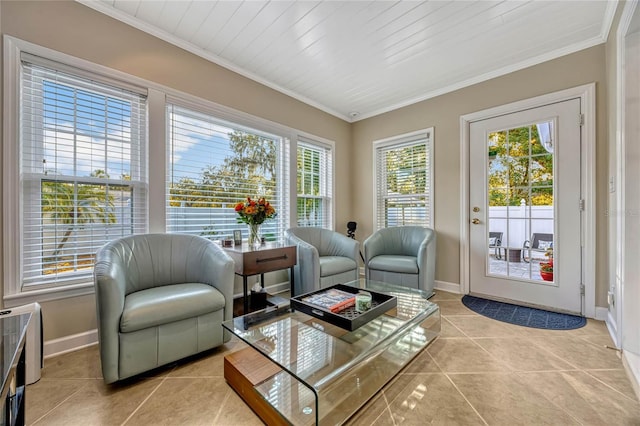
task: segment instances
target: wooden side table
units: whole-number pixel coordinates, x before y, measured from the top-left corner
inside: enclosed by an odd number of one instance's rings
[[[231,256],[235,263],[235,274],[243,277],[243,314],[248,313],[249,309],[248,287],[247,280],[249,276],[260,274],[261,285],[264,289],[264,273],[290,268],[291,274],[290,283],[292,296],[294,287],[294,273],[293,269],[297,261],[297,250],[295,246],[288,246],[277,243],[267,243],[257,248],[250,248],[247,243],[243,243],[241,246],[227,247],[222,248]]]

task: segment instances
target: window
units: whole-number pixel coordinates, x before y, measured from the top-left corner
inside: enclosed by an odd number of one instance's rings
[[[4,304],[10,306],[93,293],[93,267],[95,254],[102,245],[118,237],[147,232],[181,232],[213,238],[232,238],[234,230],[241,230],[244,238],[248,237],[248,226],[237,221],[234,205],[247,197],[265,196],[277,211],[277,217],[262,224],[262,235],[269,240],[279,240],[295,216],[293,209],[296,195],[290,178],[296,159],[289,142],[307,138],[302,144],[319,153],[312,161],[316,191],[310,196],[323,198],[312,213],[317,220],[331,225],[331,141],[316,143],[317,137],[244,113],[114,70],[13,38],[4,36],[3,60],[5,108],[3,112],[3,257]]]
[[[432,226],[433,220],[432,204],[433,194],[432,170],[433,140],[433,128],[380,141],[374,143],[376,193],[375,194],[375,211],[376,229],[394,226],[409,225]]]
[[[287,225],[287,189],[288,165],[287,143],[283,137],[223,121],[208,114],[176,105],[168,105],[168,168],[166,202],[167,232],[189,233],[214,239],[232,238],[233,230],[242,229],[244,239],[248,236],[248,226],[239,223],[233,206],[247,198],[265,197],[277,211],[276,220],[266,220],[261,227],[261,234],[267,240],[278,241]]]
[[[299,140],[297,150],[297,226],[332,228],[331,204],[332,200],[332,151],[331,146],[315,142]]]
[[[51,66],[35,63],[28,57],[22,59],[22,82],[20,112],[20,196],[22,207],[22,267],[21,290],[91,282],[95,252],[104,244],[112,239],[146,230],[146,177],[142,153],[146,130],[146,105],[144,96],[114,86],[93,81]]]

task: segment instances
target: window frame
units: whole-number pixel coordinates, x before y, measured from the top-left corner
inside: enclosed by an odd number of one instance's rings
[[[296,162],[297,142],[300,138],[319,141],[335,146],[333,142],[281,124],[240,111],[101,65],[28,42],[8,35],[3,35],[3,92],[3,159],[2,181],[3,213],[3,300],[6,307],[25,304],[94,294],[93,279],[71,285],[36,289],[24,291],[20,279],[22,272],[22,251],[20,191],[19,143],[6,143],[6,141],[19,141],[20,127],[21,58],[22,54],[33,55],[45,61],[52,61],[80,76],[109,84],[117,83],[118,87],[135,91],[146,91],[147,101],[147,122],[145,151],[141,153],[142,161],[146,162],[147,177],[146,190],[147,201],[146,222],[146,232],[166,233],[166,167],[149,167],[149,164],[167,164],[166,145],[166,131],[167,127],[166,104],[172,103],[204,112],[224,121],[284,137],[288,142],[281,173],[288,185],[282,195],[287,201],[285,209],[278,211],[278,215],[283,217],[287,226],[296,222],[295,206],[296,200]],[[334,223],[335,211],[332,207],[330,220]]]
[[[49,221],[41,209],[45,186],[51,184],[69,189],[75,198],[83,187],[105,188],[105,201],[110,189],[124,189],[135,202],[121,213],[128,213],[128,221],[119,224],[121,231],[142,232],[146,229],[146,190],[147,182],[146,163],[142,160],[146,149],[146,115],[147,105],[146,96],[141,89],[133,92],[113,81],[99,83],[56,63],[27,54],[21,56],[21,79],[36,96],[22,96],[30,100],[17,106],[21,118],[20,129],[22,135],[19,144],[21,155],[21,184],[19,190],[21,208],[22,264],[20,281],[24,292],[86,282],[92,275],[92,269],[78,269],[78,257],[91,254],[108,239],[107,234],[118,234],[118,225],[97,222],[87,223],[82,228]],[[83,115],[83,107],[79,102],[88,98],[98,101],[98,107],[104,102],[130,105],[130,138],[122,139],[125,155],[129,157],[129,180],[104,176],[85,175],[77,170],[82,165],[81,141],[84,136],[93,139],[96,135],[83,132],[82,119],[70,126],[66,126],[66,121],[61,124],[57,112],[49,124],[43,118],[53,110],[47,103],[46,88],[68,92],[68,97],[62,97],[61,102],[73,101],[73,106],[63,107],[63,111],[73,113],[75,117]],[[47,229],[52,232],[73,230],[65,249],[72,258],[71,265],[75,271],[46,274],[47,264],[42,256],[56,241],[43,240],[41,233]],[[65,167],[52,174],[44,164],[47,150],[64,150],[65,141],[60,145],[46,137],[47,132],[54,132],[73,147],[73,154],[61,157],[62,162],[52,167]],[[119,118],[118,112],[108,112],[107,106],[97,121],[91,118],[97,129],[106,132],[110,129],[111,120]],[[92,154],[91,159],[104,160],[104,172],[108,169],[109,157],[106,147],[118,139],[103,134],[99,139],[104,138],[103,146],[95,145],[103,152],[96,157]],[[98,231],[94,238],[92,231],[88,235],[80,230],[93,229]],[[42,114],[23,114],[25,110],[42,111]],[[42,253],[29,259],[24,253]],[[81,247],[88,242],[93,248]],[[60,259],[52,265],[60,265]],[[78,205],[76,200],[73,204],[75,209]]]
[[[296,219],[294,223],[300,227],[297,209],[297,203],[299,198],[314,198],[324,200],[323,212],[327,217],[323,227],[327,229],[334,230],[335,224],[334,218],[335,206],[333,194],[335,193],[334,183],[335,145],[333,142],[324,140],[312,139],[305,137],[297,140],[295,156],[296,158],[296,186],[295,184],[296,200],[295,207],[291,206],[295,213]],[[299,194],[297,191],[297,171],[300,167],[297,163],[297,152],[301,145],[313,150],[324,151],[324,160],[327,163],[324,170],[319,174],[321,191],[321,195],[317,196],[306,194]]]
[[[378,163],[380,154],[384,151],[394,149],[401,149],[406,147],[422,145],[422,140],[426,149],[427,161],[427,178],[428,182],[425,195],[428,199],[426,219],[422,226],[434,228],[434,214],[433,210],[434,202],[434,184],[433,180],[434,174],[434,127],[427,128],[391,137],[374,141],[373,144],[373,180],[374,184],[373,193],[373,197],[374,231],[385,227],[385,224],[380,222],[381,213],[380,208],[381,203],[380,198],[383,191],[386,192],[386,188],[382,188],[378,186],[379,176]]]
[[[291,199],[290,194],[290,173],[291,153],[290,131],[284,129],[280,126],[275,126],[253,119],[242,118],[234,114],[227,114],[207,102],[191,102],[181,98],[172,97],[167,98],[165,104],[165,116],[168,117],[170,113],[170,107],[173,106],[206,116],[219,125],[254,134],[270,139],[279,139],[277,151],[278,159],[276,163],[278,168],[277,175],[280,180],[276,182],[277,200],[267,200],[277,205],[276,227],[281,231],[280,240],[285,230],[290,226]],[[163,148],[165,152],[169,152],[170,137],[169,133],[170,123],[167,117],[166,127],[167,135]],[[168,171],[171,166],[171,158],[167,154],[164,168]],[[168,192],[166,188],[163,200],[165,210],[168,205]],[[234,229],[246,230],[247,226],[243,224],[235,224]],[[165,176],[165,184],[169,183],[168,172]],[[167,219],[164,232],[169,232],[167,228],[169,222]],[[258,196],[264,194],[245,194],[249,196]],[[229,237],[234,230],[227,230]],[[243,201],[239,198],[236,202]]]

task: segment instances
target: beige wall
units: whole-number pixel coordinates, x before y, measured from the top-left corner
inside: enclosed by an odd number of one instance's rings
[[[434,224],[438,237],[436,280],[460,284],[460,116],[493,107],[593,82],[596,83],[597,117],[596,168],[597,204],[597,277],[596,306],[606,306],[607,270],[607,221],[605,215],[607,204],[607,185],[608,155],[606,110],[605,47],[601,45],[475,85],[353,124],[353,151],[359,153],[353,162],[352,179],[358,190],[353,192],[353,206],[363,206],[355,210],[352,219],[358,222],[358,238],[362,240],[371,234],[373,228],[372,203],[373,192],[372,141],[433,126],[435,135],[434,158]]]
[[[598,259],[603,259],[597,266],[597,306],[606,306],[607,260],[607,224],[604,214],[607,202],[606,186],[608,162],[608,151],[606,127],[605,54],[603,45],[596,47],[382,115],[358,122],[352,125],[214,64],[74,2],[0,2],[0,28],[3,33],[140,77],[226,106],[320,136],[336,142],[336,230],[343,230],[350,219],[358,222],[357,238],[361,241],[372,232],[372,141],[378,139],[432,126],[435,130],[435,227],[438,232],[438,259],[436,280],[460,284],[459,234],[460,206],[459,198],[460,154],[459,117],[464,114],[523,99],[592,82],[597,82],[597,176],[598,206],[597,223]],[[96,329],[93,295],[42,303],[45,323],[45,341]],[[350,186],[339,182],[353,182]]]
[[[336,182],[346,182],[350,175],[350,125],[346,122],[214,64],[73,1],[36,1],[4,2],[0,3],[2,33],[111,68],[266,119],[334,141],[336,148]],[[42,310],[45,323],[45,340],[50,340],[95,329],[95,303],[92,295],[43,303]],[[346,223],[350,218],[350,185],[337,185],[335,194],[336,206],[336,229],[346,229]]]

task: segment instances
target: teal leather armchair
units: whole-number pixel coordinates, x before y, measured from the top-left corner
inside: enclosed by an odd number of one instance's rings
[[[359,242],[344,235],[328,229],[313,227],[296,227],[286,230],[284,235],[286,244],[297,246],[297,263],[294,269],[294,295],[298,295],[341,283],[353,281],[359,278],[358,262],[359,252]]]
[[[430,297],[434,293],[436,242],[436,232],[429,228],[417,226],[400,226],[380,229],[365,240],[363,244],[365,263],[365,276],[369,279],[397,284],[424,290]]]
[[[231,336],[220,326],[223,321],[232,319],[234,272],[234,261],[217,245],[202,237],[178,234],[144,234],[126,237],[108,243],[97,252],[94,270],[95,293],[102,371],[105,383],[111,383],[220,345],[229,340]]]

